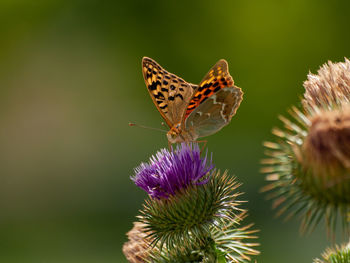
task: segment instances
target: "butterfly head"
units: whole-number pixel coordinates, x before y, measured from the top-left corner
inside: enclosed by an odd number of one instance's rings
[[[183,142],[184,140],[184,139],[181,134],[182,134],[182,132],[181,123],[177,123],[179,124],[176,124],[171,128],[167,134],[168,141],[171,143],[176,143]]]
[[[180,124],[179,122],[178,124],[176,124],[168,131],[167,136],[169,142],[173,144],[173,143],[190,142],[194,141],[199,137],[194,134],[193,135],[192,131],[185,128],[183,130],[181,122]]]

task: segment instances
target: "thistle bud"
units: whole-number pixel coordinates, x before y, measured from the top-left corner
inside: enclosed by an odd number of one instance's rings
[[[340,246],[336,246],[333,248],[327,248],[323,254],[322,252],[322,259],[316,259],[315,258],[314,263],[349,263],[350,261],[350,241],[348,244],[344,244]]]
[[[348,59],[344,63],[334,64],[330,62],[319,70],[318,75],[308,74],[308,80],[304,82],[305,92],[302,102],[303,108],[294,107],[289,111],[291,118],[280,117],[285,127],[281,129],[274,129],[273,133],[278,137],[277,141],[265,143],[267,149],[266,154],[270,157],[262,161],[266,166],[261,170],[268,174],[266,179],[273,182],[265,187],[262,191],[270,191],[269,198],[274,199],[274,208],[280,207],[279,214],[289,211],[288,217],[297,214],[301,214],[302,220],[301,228],[302,232],[310,230],[324,219],[329,230],[334,231],[338,214],[343,222],[344,230],[349,231],[349,224],[348,215],[350,211],[350,63]]]
[[[188,144],[184,143],[179,145],[173,150],[162,149],[146,163],[142,163],[135,171],[135,175],[132,179],[136,185],[145,190],[149,195],[145,202],[138,218],[143,225],[142,231],[146,233],[146,237],[152,249],[148,262],[228,262],[246,262],[250,259],[249,255],[255,255],[259,252],[252,248],[258,244],[255,243],[244,243],[247,238],[257,238],[251,234],[257,232],[250,229],[250,225],[243,227],[239,226],[246,212],[238,206],[243,202],[236,199],[242,194],[236,191],[239,185],[235,178],[231,177],[225,172],[221,174],[220,171],[215,170],[211,160],[206,153],[203,158],[197,144]]]

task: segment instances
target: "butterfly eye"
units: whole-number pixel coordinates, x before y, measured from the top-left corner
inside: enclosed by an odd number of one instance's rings
[[[167,137],[168,139],[171,143],[175,143],[176,141],[176,137],[177,139],[178,135],[176,131],[171,130],[167,133]]]

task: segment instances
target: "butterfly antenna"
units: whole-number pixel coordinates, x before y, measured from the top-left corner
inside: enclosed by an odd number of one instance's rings
[[[157,128],[151,127],[146,126],[137,124],[135,123],[131,123],[130,121],[129,126],[133,127],[131,126],[133,126],[147,129],[159,131],[164,132],[169,132],[166,130]]]

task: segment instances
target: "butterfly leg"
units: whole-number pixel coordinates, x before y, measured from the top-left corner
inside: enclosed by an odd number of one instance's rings
[[[172,149],[170,141],[168,141],[168,145],[169,151],[171,151],[171,147]]]
[[[173,147],[171,142],[168,140],[168,147],[170,152],[173,151]]]
[[[203,145],[200,152],[201,154],[203,152],[207,143],[207,140],[199,140],[201,141],[197,141],[197,143],[203,143]]]

